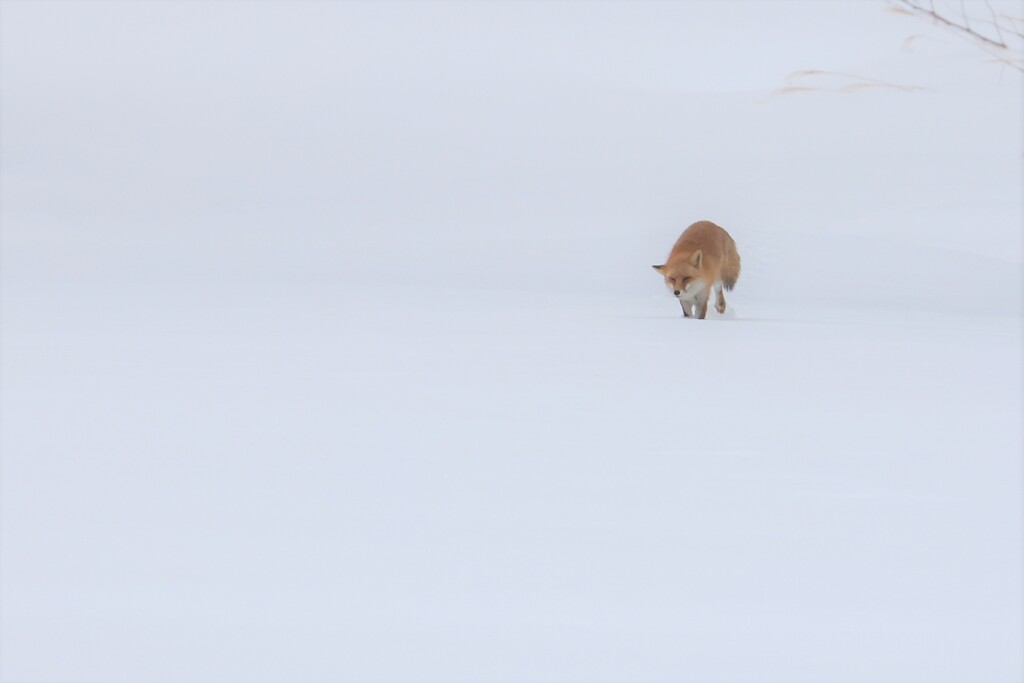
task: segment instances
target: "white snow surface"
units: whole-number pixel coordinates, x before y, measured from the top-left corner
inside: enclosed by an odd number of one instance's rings
[[[1003,682],[1024,679],[1024,428],[1021,78],[938,28],[883,11],[883,3],[6,3],[0,27],[0,682],[384,681]],[[683,227],[710,218],[732,232],[745,264],[726,315],[687,321],[654,271]],[[791,72],[815,67],[922,88],[773,94]]]

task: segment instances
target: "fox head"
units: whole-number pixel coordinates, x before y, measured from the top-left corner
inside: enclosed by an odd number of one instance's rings
[[[664,277],[666,286],[676,297],[687,298],[695,294],[706,285],[701,277],[702,252],[698,249],[688,257],[674,259],[663,265],[651,266]]]

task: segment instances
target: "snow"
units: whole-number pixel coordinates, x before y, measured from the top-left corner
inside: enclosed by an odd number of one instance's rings
[[[937,30],[864,3],[781,3],[720,4],[368,4],[358,3],[4,4],[2,30],[0,225],[0,681],[1016,681],[1024,677],[1024,395],[1020,80]],[[662,261],[681,229],[696,219],[714,219],[734,235],[745,265],[726,315],[688,321],[649,265]],[[927,87],[776,95],[789,73],[809,67]],[[914,31],[926,35],[912,54],[900,49]]]

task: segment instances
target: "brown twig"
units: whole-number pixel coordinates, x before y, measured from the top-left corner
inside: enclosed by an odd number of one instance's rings
[[[1024,38],[1024,34],[1020,30],[1024,20],[996,13],[987,0],[986,4],[992,16],[991,20],[975,17],[976,23],[991,24],[995,31],[996,37],[984,34],[972,27],[965,3],[961,0],[961,20],[948,18],[935,8],[934,0],[930,0],[927,8],[917,0],[890,0],[895,8],[904,13],[914,14],[928,18],[933,22],[975,41],[985,52],[998,51],[993,56],[999,62],[1008,65],[1024,73],[1024,55],[1019,47],[1009,44],[1006,34],[1019,38]],[[1001,20],[1009,23],[1008,27]]]
[[[934,4],[927,8],[917,4],[911,0],[896,0],[901,4],[910,9],[912,12],[924,15],[938,23],[957,30],[965,32],[974,38],[992,46],[1004,49],[1010,49],[1006,43],[995,40],[970,28],[969,23],[959,24],[943,16],[934,8]]]
[[[997,19],[996,13],[989,0],[985,0],[986,7],[988,8],[990,13],[992,17],[991,23],[995,29],[1000,40],[1004,44],[1006,44],[1006,40],[1002,33],[1002,29]]]

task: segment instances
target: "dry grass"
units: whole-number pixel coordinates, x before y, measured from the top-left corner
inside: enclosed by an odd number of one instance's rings
[[[955,6],[950,3],[936,5],[935,0],[890,0],[886,10],[896,14],[922,18],[975,45],[991,57],[989,63],[998,63],[1024,73],[1024,18],[997,12],[988,1],[969,4],[962,2]]]
[[[810,69],[793,72],[786,77],[784,85],[772,92],[770,96],[827,92],[849,94],[874,89],[890,89],[905,92],[923,91],[927,89],[921,87],[898,84],[840,72]]]

